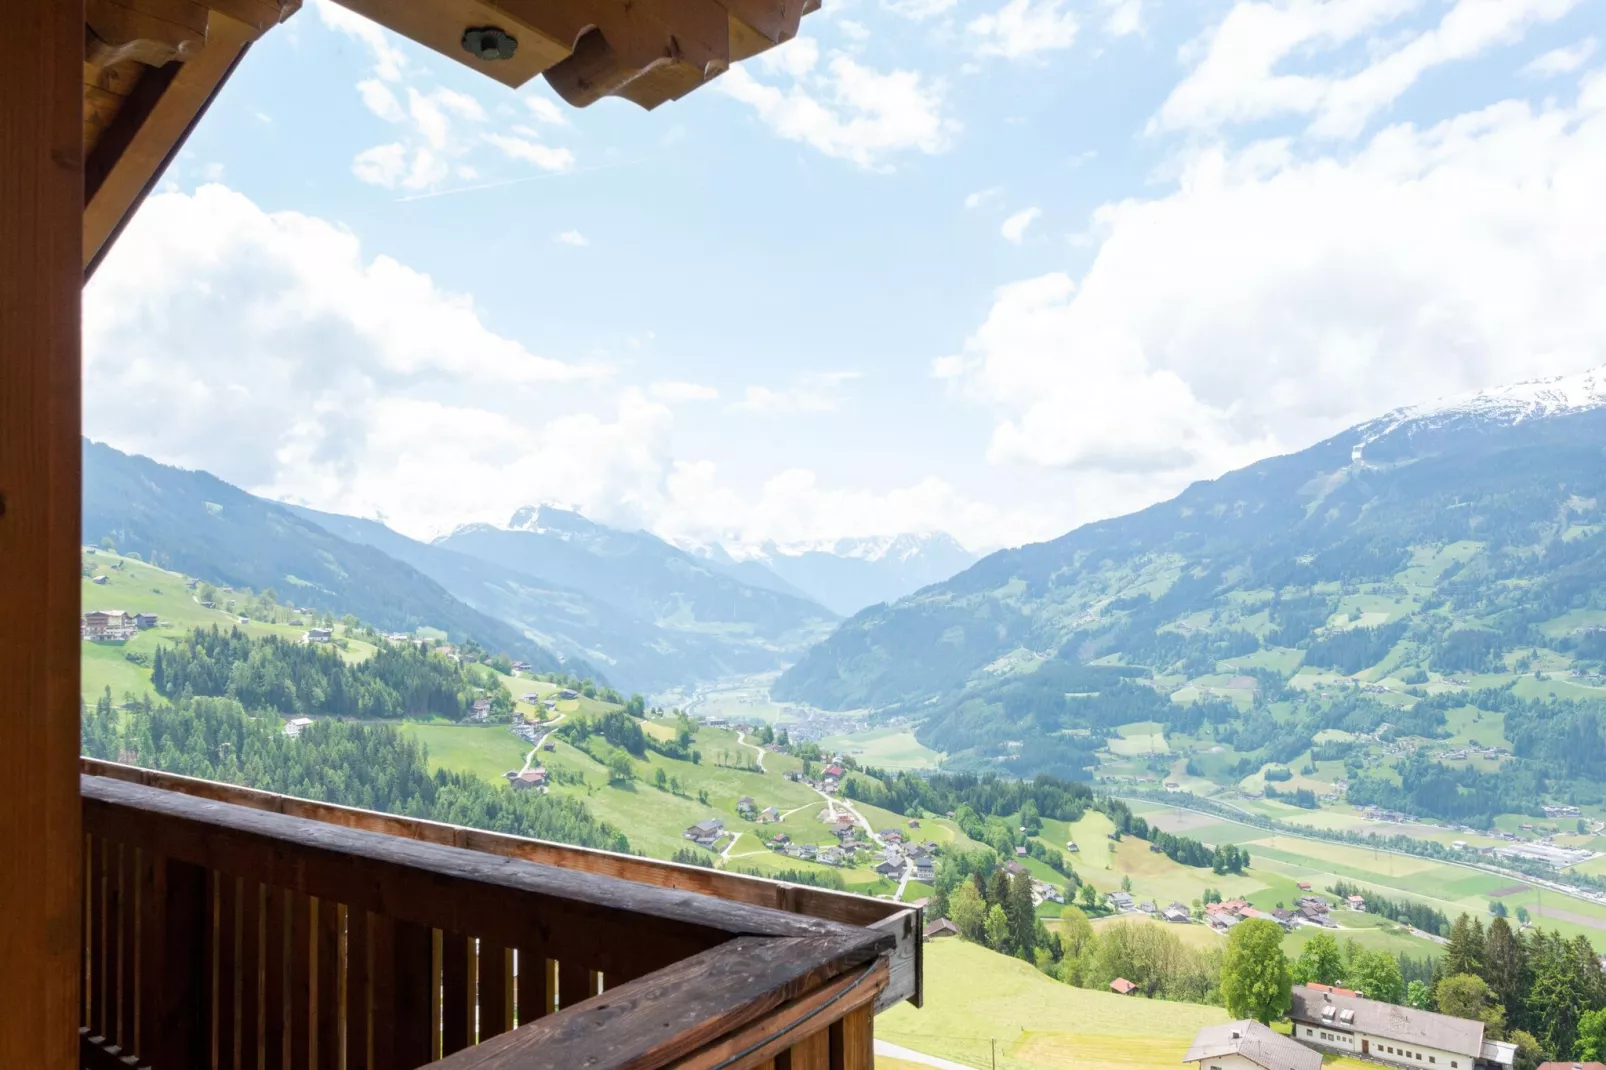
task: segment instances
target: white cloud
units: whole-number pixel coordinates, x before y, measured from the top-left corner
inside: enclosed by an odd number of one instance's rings
[[[1078,20],[1072,12],[1064,10],[1065,0],[1008,0],[998,11],[977,17],[968,24],[967,31],[982,54],[1014,59],[1034,57],[1043,52],[1067,48],[1074,43],[1079,27]]]
[[[961,355],[935,361],[932,372],[995,414],[991,459],[1074,470],[1084,519],[1142,505],[1266,454],[1307,444],[1397,405],[1540,375],[1566,373],[1606,362],[1606,261],[1606,215],[1598,211],[1598,191],[1606,186],[1606,75],[1587,81],[1575,107],[1537,110],[1514,100],[1422,129],[1402,125],[1381,131],[1352,156],[1300,159],[1276,144],[1191,155],[1173,192],[1107,204],[1094,217],[1102,243],[1084,279],[1055,273],[1005,286]]]
[[[956,6],[959,0],[881,0],[883,8],[903,17],[917,21],[923,21],[944,13]]]
[[[534,95],[527,95],[522,98],[524,103],[538,122],[550,125],[563,126],[568,125],[568,120],[557,103],[548,98]]]
[[[1523,73],[1529,76],[1542,78],[1557,77],[1576,71],[1591,59],[1598,49],[1598,40],[1594,37],[1587,37],[1573,44],[1549,51],[1535,58],[1523,68]]]
[[[608,369],[542,357],[488,328],[470,297],[442,290],[430,277],[385,256],[365,253],[355,234],[327,222],[294,212],[266,213],[237,192],[210,184],[190,195],[163,192],[147,200],[85,292],[85,430],[96,437],[185,466],[202,467],[248,488],[293,492],[323,504],[385,499],[367,481],[395,478],[415,501],[397,511],[424,510],[423,497],[440,493],[443,507],[467,509],[471,503],[453,497],[465,479],[425,480],[395,469],[401,457],[486,450],[473,440],[495,426],[471,417],[453,430],[426,416],[475,407],[486,397],[534,412],[553,390],[600,380]]]
[[[837,410],[845,399],[844,388],[847,383],[861,377],[861,372],[835,371],[801,376],[789,386],[778,389],[757,385],[748,386],[741,400],[733,404],[732,408],[756,412],[824,412]]]
[[[516,126],[528,136],[519,137],[499,133],[481,137],[476,129],[489,119],[484,105],[473,95],[443,86],[429,84],[429,70],[407,64],[405,55],[386,30],[328,0],[317,0],[324,25],[362,40],[374,52],[374,76],[357,82],[356,89],[365,107],[378,118],[403,129],[398,139],[360,151],[353,160],[352,173],[361,181],[391,189],[424,190],[435,187],[453,173],[466,181],[480,172],[467,158],[487,143],[498,147],[506,158],[533,164],[547,171],[571,170],[575,158],[569,149],[541,145],[534,129]],[[550,100],[528,95],[523,99],[535,121],[551,125],[565,125],[564,116]]]
[[[652,396],[667,403],[674,403],[717,400],[719,396],[718,388],[692,382],[671,380],[655,382],[650,385],[649,392]]]
[[[1515,43],[1533,24],[1556,21],[1575,7],[1580,0],[1455,0],[1436,27],[1403,33],[1386,42],[1375,42],[1368,65],[1350,75],[1279,73],[1278,68],[1291,58],[1333,51],[1394,22],[1418,8],[1418,0],[1289,0],[1276,4],[1255,0],[1239,0],[1207,38],[1184,52],[1201,56],[1191,73],[1174,89],[1151,124],[1151,129],[1211,128],[1290,115],[1311,115],[1311,132],[1326,137],[1353,138],[1362,133],[1371,118],[1388,107],[1432,68],[1476,57],[1494,46]]]
[[[365,106],[378,117],[392,123],[399,123],[407,118],[407,114],[402,108],[393,91],[382,81],[376,78],[364,80],[357,84],[358,92]]]
[[[402,179],[407,171],[407,147],[400,142],[372,147],[359,153],[353,160],[352,171],[361,181],[393,189]]]
[[[994,186],[968,194],[965,198],[964,204],[967,209],[974,209],[981,206],[1001,192],[1002,187]]]
[[[819,46],[815,39],[807,37],[797,37],[759,55],[757,59],[758,65],[768,74],[786,73],[794,78],[801,78],[817,66],[820,56]]]
[[[372,53],[376,75],[385,81],[393,82],[400,79],[407,64],[406,57],[383,28],[370,20],[330,0],[316,0],[316,6],[321,23],[325,26],[354,38],[366,46]]]
[[[485,135],[485,140],[511,158],[530,163],[544,171],[553,172],[564,172],[574,169],[575,156],[569,149],[549,146],[524,138],[492,133]]]
[[[1105,32],[1114,37],[1121,37],[1143,32],[1143,0],[1104,0],[1104,5],[1108,11],[1104,26]]]
[[[743,63],[735,66],[713,84],[725,94],[753,108],[763,122],[784,138],[806,144],[829,156],[846,159],[866,168],[885,169],[889,155],[912,150],[933,154],[946,150],[960,125],[943,114],[942,86],[913,71],[878,72],[838,53],[821,68],[818,49],[811,39],[798,38],[783,48],[761,56],[757,65],[766,72],[791,77],[789,89],[759,81]]]
[[[858,21],[843,19],[836,24],[843,34],[855,41],[864,41],[870,37],[871,31],[864,25]]]
[[[558,234],[552,239],[556,243],[576,247],[584,247],[589,246],[590,242],[579,230],[570,229]]]
[[[1000,232],[1005,239],[1016,245],[1021,244],[1027,230],[1031,225],[1041,214],[1041,209],[1034,206],[1018,211],[1005,219],[1000,228]]]

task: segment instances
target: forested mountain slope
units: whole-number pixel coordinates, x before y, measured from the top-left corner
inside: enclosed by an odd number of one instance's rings
[[[411,631],[423,625],[444,630],[455,640],[472,638],[491,651],[504,651],[544,671],[560,669],[559,659],[520,630],[453,597],[437,582],[374,547],[348,541],[279,504],[249,494],[204,472],[178,469],[85,440],[83,450],[83,542],[93,546],[108,538],[123,552],[136,552],[148,561],[217,584],[276,590],[286,602],[336,614],[352,614],[382,630]]]
[[[291,507],[297,514],[349,541],[370,545],[414,567],[471,606],[526,631],[560,654],[596,665],[619,687],[650,691],[741,672],[769,670],[780,665],[781,653],[764,645],[738,623],[727,629],[672,614],[660,620],[642,611],[654,609],[651,593],[656,583],[660,603],[677,597],[669,568],[681,568],[680,551],[652,553],[653,536],[619,532],[593,525],[574,514],[559,514],[572,527],[595,530],[596,547],[521,531],[470,528],[431,544],[413,540],[375,521]],[[810,637],[828,628],[823,611],[799,599],[754,589],[726,576],[713,577],[704,567],[695,578],[739,595],[719,608],[741,614],[752,604],[774,600],[806,618],[820,618]],[[630,548],[642,549],[638,570],[612,572],[610,563],[633,557]],[[641,591],[623,591],[630,579],[639,579]],[[611,544],[625,550],[611,556],[600,551]],[[704,613],[718,612],[705,601],[697,604]]]
[[[991,555],[949,581],[854,616],[780,678],[775,695],[831,708],[878,708],[921,716],[920,740],[941,750],[1007,758],[1009,745],[1036,738],[1033,760],[1068,769],[1082,763],[1112,725],[1136,721],[1208,718],[1222,695],[1195,683],[1218,672],[1266,674],[1260,692],[1280,690],[1299,670],[1452,688],[1460,675],[1519,670],[1518,661],[1548,649],[1571,671],[1586,671],[1605,655],[1606,557],[1606,389],[1600,376],[1586,376],[1393,413],[1297,453],[1265,460],[1138,513],[1084,526],[1058,539]]]

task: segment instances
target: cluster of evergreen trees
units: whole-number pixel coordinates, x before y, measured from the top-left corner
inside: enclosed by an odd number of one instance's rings
[[[287,737],[277,716],[251,717],[237,699],[222,697],[188,697],[173,705],[153,705],[148,697],[123,714],[114,709],[109,691],[93,707],[83,710],[82,745],[84,755],[295,796],[513,834],[628,852],[627,836],[595,818],[580,801],[564,797],[511,791],[469,774],[428,769],[426,750],[390,725],[322,720],[302,730],[298,738]]]
[[[1397,900],[1374,894],[1371,890],[1340,880],[1330,887],[1330,892],[1341,900],[1353,895],[1360,895],[1364,898],[1366,912],[1376,914],[1438,936],[1445,936],[1451,927],[1450,921],[1444,913],[1425,904],[1402,899]]]
[[[388,718],[442,716],[460,720],[478,697],[490,697],[493,713],[506,717],[513,709],[512,697],[493,675],[481,669],[482,680],[471,680],[468,668],[437,654],[409,645],[381,645],[370,659],[348,664],[337,650],[323,645],[292,642],[277,637],[253,638],[234,628],[225,633],[215,627],[196,629],[170,646],[158,647],[152,663],[152,684],[160,695],[176,700],[191,697],[227,697],[254,711],[364,718]]]

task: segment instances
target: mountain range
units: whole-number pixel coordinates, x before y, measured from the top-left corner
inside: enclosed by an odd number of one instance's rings
[[[601,675],[619,687],[651,692],[719,678],[778,670],[831,630],[840,615],[820,604],[810,587],[843,604],[828,561],[816,560],[804,584],[793,584],[763,559],[736,560],[719,548],[690,554],[645,531],[628,532],[597,524],[574,512],[540,505],[518,510],[504,527],[472,523],[429,543],[411,539],[377,522],[257,498],[204,472],[181,470],[85,441],[83,538],[91,545],[110,538],[119,548],[212,582],[278,590],[283,598],[311,608],[354,614],[385,630],[411,630],[426,624],[522,657],[539,668]],[[847,571],[861,576],[863,596],[907,594],[932,572],[914,543],[900,554],[881,553],[884,575],[863,557],[844,558]]]
[[[1587,663],[1590,626],[1606,619],[1606,369],[1397,410],[1293,454],[1263,460],[1131,515],[1085,525],[1055,540],[994,553],[953,577],[893,603],[861,610],[778,678],[773,695],[830,709],[871,708],[920,718],[919,739],[938,750],[998,760],[1035,738],[1042,761],[1084,729],[1107,730],[1084,699],[1121,694],[1128,721],[1159,718],[1210,689],[1212,674],[1266,670],[1285,683],[1301,666],[1378,679],[1437,681],[1466,672],[1511,670],[1521,651],[1548,649],[1568,665]]]

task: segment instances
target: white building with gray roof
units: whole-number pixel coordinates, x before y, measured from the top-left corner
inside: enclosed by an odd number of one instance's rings
[[[1361,1057],[1387,1064],[1437,1070],[1510,1070],[1514,1063],[1515,1045],[1484,1038],[1484,1023],[1368,999],[1349,990],[1314,985],[1294,987],[1289,1017],[1297,1041],[1327,1051]]]
[[[1195,1064],[1201,1070],[1321,1070],[1323,1057],[1320,1052],[1296,1042],[1253,1020],[1244,1020],[1200,1029],[1182,1062]]]

